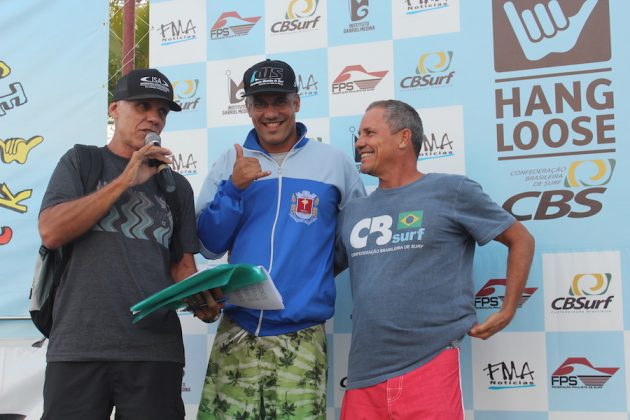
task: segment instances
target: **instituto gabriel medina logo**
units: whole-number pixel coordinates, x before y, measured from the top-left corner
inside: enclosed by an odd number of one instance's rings
[[[615,159],[596,159],[594,160],[581,160],[572,162],[568,169],[564,185],[571,188],[597,186],[606,185],[611,179],[616,163]]]
[[[343,34],[354,33],[371,31],[375,30],[375,25],[373,24],[367,19],[370,11],[369,8],[369,0],[347,0],[350,13],[350,18],[351,22],[343,30]]]
[[[231,11],[222,13],[211,28],[210,33],[210,37],[212,40],[216,40],[247,35],[259,20],[260,16],[242,18],[236,11]]]
[[[331,88],[332,94],[340,94],[373,91],[389,71],[387,70],[367,72],[362,65],[349,65],[344,68],[334,80]]]
[[[455,70],[448,71],[452,63],[453,55],[453,51],[439,51],[437,52],[423,53],[419,58],[415,71],[415,75],[406,76],[400,82],[400,87],[404,89],[449,86],[455,74]]]

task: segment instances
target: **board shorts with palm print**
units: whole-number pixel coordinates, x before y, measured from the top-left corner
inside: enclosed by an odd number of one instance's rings
[[[292,333],[274,336],[254,336],[241,328],[227,316],[223,315],[217,330],[206,374],[197,420],[246,418],[251,419],[326,419],[327,352],[324,324],[318,325]]]

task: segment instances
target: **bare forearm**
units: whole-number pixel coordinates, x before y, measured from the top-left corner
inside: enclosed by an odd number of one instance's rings
[[[197,270],[193,255],[189,253],[184,253],[181,260],[177,263],[171,264],[171,275],[174,282],[178,282],[188,277],[197,272]]]
[[[517,309],[527,280],[534,251],[534,239],[520,222],[517,222],[495,239],[504,244],[508,247],[507,269],[506,280],[506,290],[501,310],[491,315],[481,324],[477,324],[469,331],[469,335],[485,340],[505,328],[511,321],[514,316]]]
[[[534,239],[521,224],[517,230],[518,235],[507,243],[509,248],[508,252],[506,280],[506,288],[502,308],[503,311],[513,314],[517,309],[528,278],[534,252]]]
[[[58,204],[41,212],[39,219],[39,231],[44,245],[48,248],[53,249],[63,245],[83,235],[106,214],[118,198],[128,189],[129,185],[120,177],[102,188],[78,199]]]

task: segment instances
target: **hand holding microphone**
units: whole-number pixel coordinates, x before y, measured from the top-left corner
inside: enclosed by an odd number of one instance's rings
[[[156,166],[158,169],[158,184],[168,193],[174,192],[176,188],[176,184],[173,176],[172,171],[169,165],[156,159],[149,159],[149,166]],[[159,135],[153,132],[149,132],[145,138],[145,145],[150,144],[157,146],[161,146],[161,139]]]

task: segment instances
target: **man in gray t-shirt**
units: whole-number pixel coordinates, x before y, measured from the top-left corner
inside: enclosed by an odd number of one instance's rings
[[[339,269],[349,266],[353,301],[352,321],[353,327],[348,367],[347,391],[344,396],[341,418],[427,418],[462,419],[463,415],[457,343],[467,334],[484,340],[507,326],[513,317],[528,276],[534,249],[534,240],[522,224],[488,197],[477,183],[463,176],[432,173],[425,175],[416,169],[423,131],[420,117],[412,107],[400,101],[390,100],[371,103],[362,120],[356,147],[361,156],[361,172],[379,177],[379,186],[370,196],[353,200],[341,213],[338,231],[336,263]],[[473,304],[472,263],[476,244],[483,245],[494,239],[508,246],[507,285],[502,308],[481,324],[477,323]]]
[[[96,191],[84,191],[79,169],[90,162],[80,162],[76,148],[63,155],[54,171],[43,199],[39,220],[39,229],[43,245],[51,249],[73,242],[72,253],[56,295],[53,322],[48,348],[44,390],[44,419],[108,420],[115,405],[117,418],[184,420],[184,410],[181,394],[184,354],[180,324],[176,312],[162,310],[133,325],[130,306],[154,293],[194,273],[196,269],[193,254],[198,251],[192,190],[185,178],[175,173],[173,179],[163,179],[164,173],[158,174],[157,164],[168,164],[170,151],[152,143],[145,145],[146,135],[161,133],[169,110],[180,111],[180,106],[173,99],[172,85],[162,73],[153,69],[134,70],[119,80],[109,111],[116,125],[111,143],[97,150],[103,164]],[[195,313],[202,319],[214,318],[219,308],[206,292],[209,307]],[[163,181],[175,187],[174,209],[167,205]],[[183,253],[168,252],[176,237]],[[178,216],[180,223],[174,224],[174,216]]]

